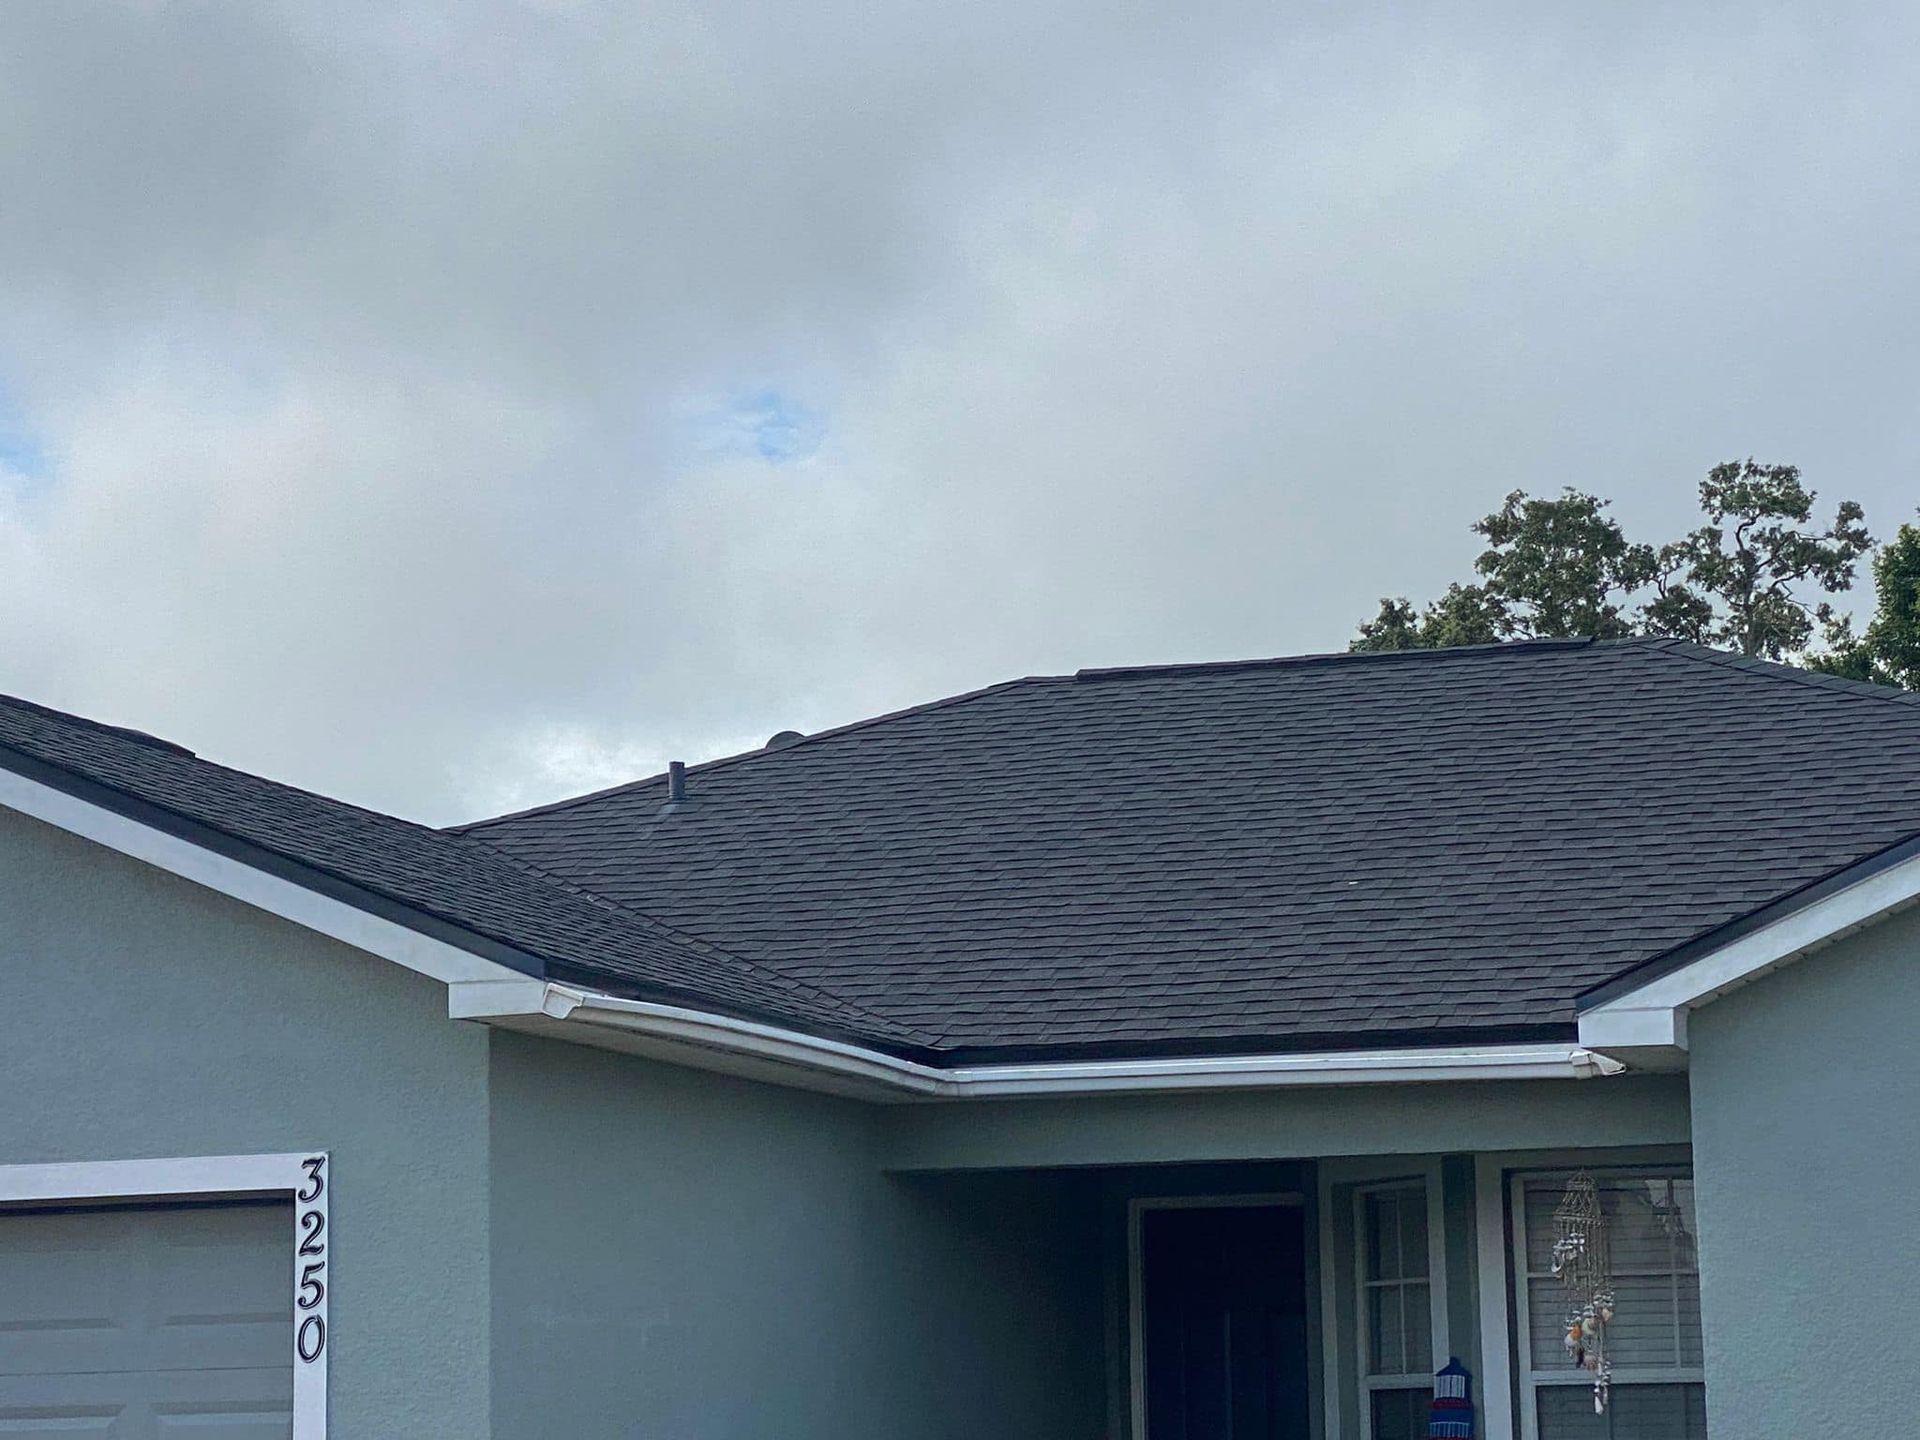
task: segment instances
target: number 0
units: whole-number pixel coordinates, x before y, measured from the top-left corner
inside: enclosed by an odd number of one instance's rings
[[[304,1363],[311,1363],[318,1359],[324,1349],[326,1341],[326,1322],[320,1315],[309,1315],[301,1324],[297,1333],[296,1344],[299,1357]]]

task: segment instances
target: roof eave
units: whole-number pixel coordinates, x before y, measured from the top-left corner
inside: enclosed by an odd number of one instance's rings
[[[1310,1086],[1500,1080],[1580,1079],[1618,1073],[1624,1067],[1568,1041],[1407,1048],[939,1066],[803,1032],[554,983],[526,980],[502,984],[471,984],[450,986],[449,1012],[464,1019],[801,1088],[889,1102],[1038,1098]]]
[[[1689,1049],[1689,1018],[1695,1010],[1774,971],[1920,903],[1920,835],[1902,841],[1607,982],[1581,997],[1578,1030],[1581,1045],[1641,1068],[1684,1069]]]

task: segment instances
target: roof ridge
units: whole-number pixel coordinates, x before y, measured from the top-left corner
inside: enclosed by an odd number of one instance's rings
[[[1672,657],[1745,672],[1784,682],[1908,706],[1920,705],[1920,693],[1890,686],[1812,671],[1781,662],[1724,651],[1677,637],[1660,637],[1662,643],[1645,645]]]
[[[132,727],[124,726],[61,710],[9,694],[0,693],[0,702],[20,710],[68,723],[76,723],[92,730],[143,745],[163,752],[194,759],[201,758],[189,747]]]
[[[1071,678],[1081,682],[1166,674],[1215,673],[1341,663],[1448,659],[1480,655],[1582,648],[1605,642],[1593,637],[1526,638],[1472,645],[1409,648],[1392,650],[1319,652],[1279,657],[1081,668]]]
[[[403,825],[429,835],[444,835],[441,828],[344,799],[209,758],[188,747],[139,730],[113,724],[2,693],[0,703],[63,723],[78,724],[88,729],[212,769],[247,782],[264,785],[389,824]]]
[[[1073,676],[1028,675],[883,713],[810,733],[773,751],[762,747],[685,766],[688,774],[696,774],[754,760],[784,754],[807,745],[913,715],[962,704],[1017,687],[1032,684],[1069,682]],[[664,772],[656,772],[627,782],[519,810],[443,827],[445,832],[468,834],[487,827],[559,811],[661,783],[666,779]]]
[[[615,913],[623,920],[636,922],[706,955],[724,961],[756,979],[770,982],[775,989],[804,994],[813,999],[827,1002],[930,1047],[939,1043],[938,1035],[878,1014],[857,1002],[805,980],[771,970],[700,937],[614,899],[482,839],[456,831],[433,832],[449,842],[478,849],[503,860],[534,879],[549,884],[592,905]]]

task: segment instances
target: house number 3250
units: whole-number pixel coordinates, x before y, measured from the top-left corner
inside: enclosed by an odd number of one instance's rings
[[[296,1268],[297,1272],[295,1349],[300,1361],[311,1365],[322,1357],[327,1343],[326,1305],[327,1293],[326,1273],[327,1157],[322,1155],[305,1158],[299,1163],[304,1179],[296,1193]]]

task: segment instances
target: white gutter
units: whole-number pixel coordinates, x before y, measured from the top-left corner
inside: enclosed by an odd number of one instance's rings
[[[1183,1090],[1498,1079],[1562,1079],[1619,1073],[1621,1063],[1575,1044],[1497,1046],[935,1068],[862,1047],[689,1009],[633,1001],[525,977],[521,972],[0,766],[0,804],[448,985],[450,1015],[796,1086],[891,1100],[1085,1095]],[[1912,861],[1898,873],[1907,879],[1920,865]]]
[[[1187,1090],[1515,1079],[1577,1079],[1618,1074],[1625,1066],[1568,1043],[975,1066],[942,1070],[863,1047],[679,1007],[625,999],[546,981],[454,983],[449,988],[450,1015],[611,1048],[630,1050],[797,1086],[892,1100],[1060,1097]]]

